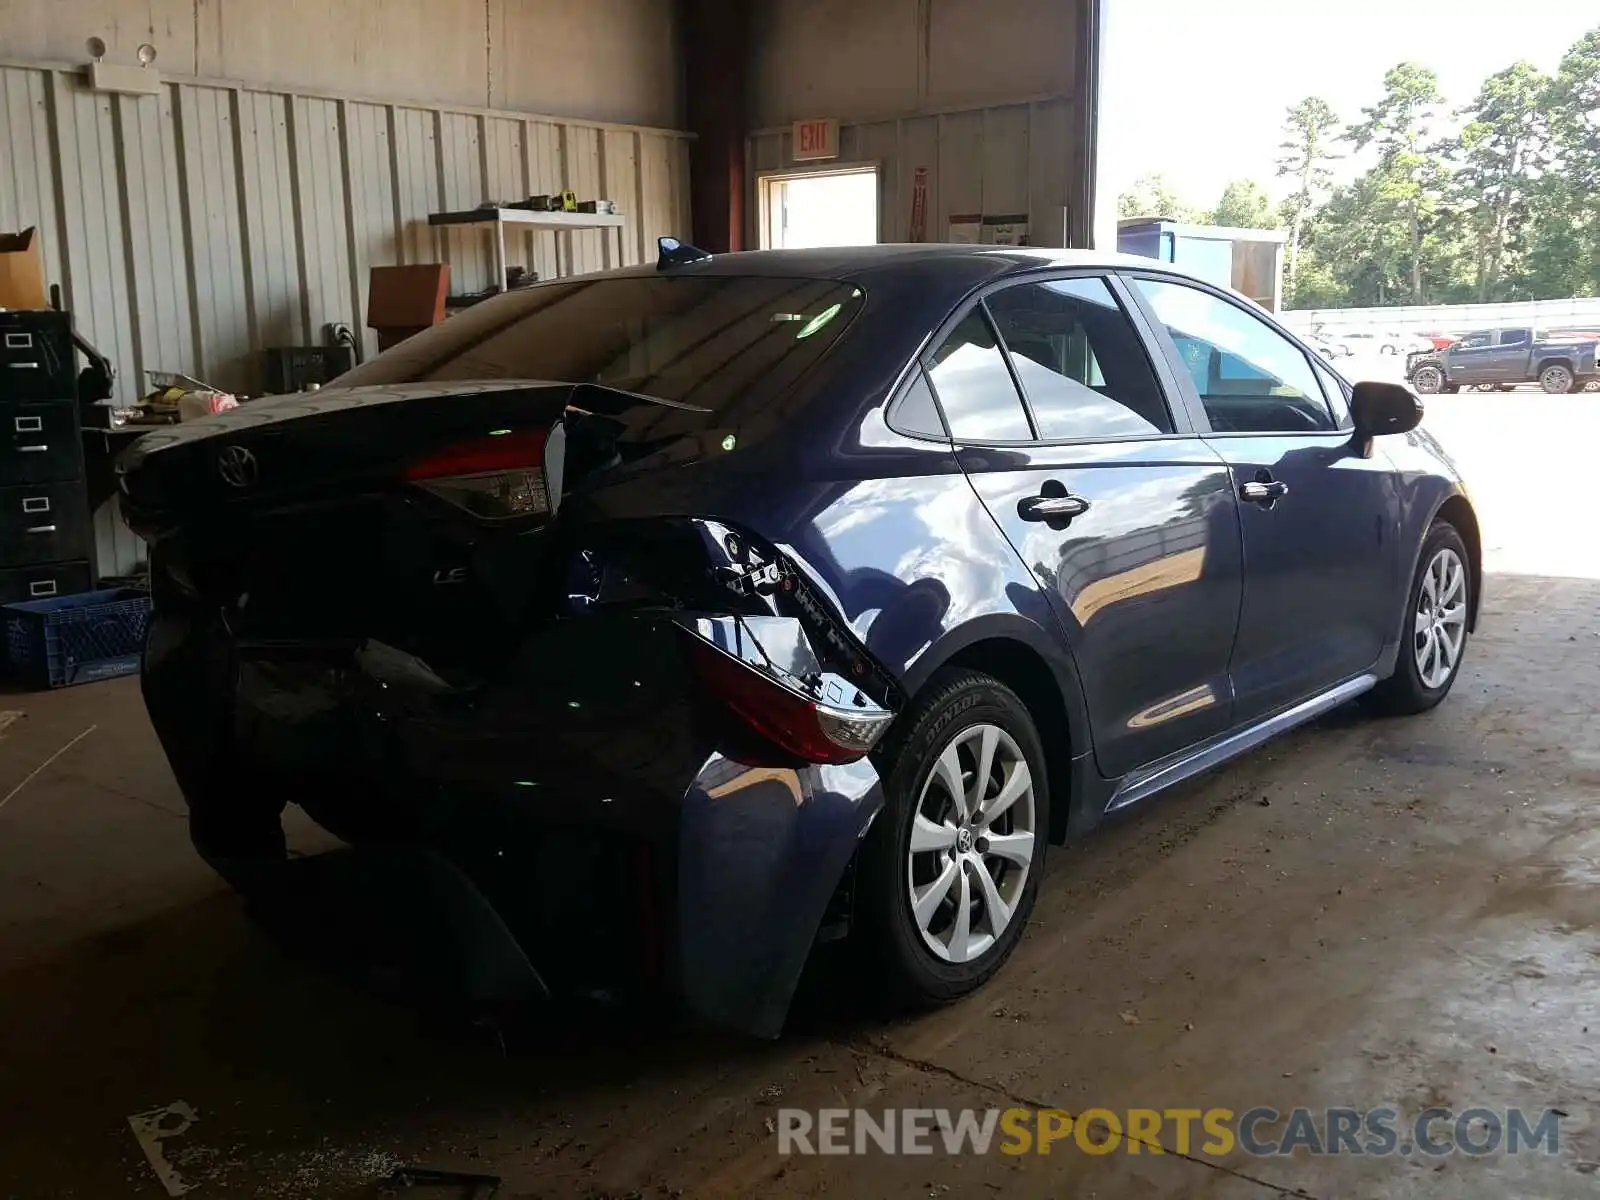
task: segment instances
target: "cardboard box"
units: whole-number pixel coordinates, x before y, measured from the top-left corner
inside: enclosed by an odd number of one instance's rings
[[[374,267],[370,269],[367,326],[374,329],[403,328],[413,331],[443,322],[446,314],[445,303],[450,281],[449,264],[414,264],[416,265]]]
[[[49,307],[36,228],[31,227],[19,233],[0,233],[0,308],[19,309],[45,309]]]

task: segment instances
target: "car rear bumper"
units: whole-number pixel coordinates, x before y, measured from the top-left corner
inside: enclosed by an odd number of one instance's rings
[[[237,646],[217,623],[168,613],[153,620],[143,676],[147,707],[191,809],[191,831],[198,850],[280,933],[324,944],[335,956],[376,954],[381,970],[418,978],[432,998],[494,1003],[549,993],[675,993],[701,1018],[763,1036],[776,1036],[830,900],[883,797],[877,773],[867,759],[846,765],[780,764],[734,745],[697,705],[694,686],[670,629],[647,621],[582,621],[517,649],[498,683],[463,689],[447,685],[414,660]],[[293,801],[351,847],[306,861],[285,856],[280,813]]]

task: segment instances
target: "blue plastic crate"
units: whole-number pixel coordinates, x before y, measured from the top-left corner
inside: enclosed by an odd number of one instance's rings
[[[151,603],[148,593],[132,588],[117,588],[7,605],[0,609],[4,620],[7,664],[10,674],[33,687],[64,687],[138,672]]]

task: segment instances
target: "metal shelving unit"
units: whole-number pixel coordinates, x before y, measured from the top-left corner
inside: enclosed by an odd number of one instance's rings
[[[615,231],[616,263],[622,264],[624,217],[620,214],[549,212],[503,208],[485,208],[472,210],[429,214],[429,225],[435,227],[474,225],[483,227],[491,231],[494,256],[494,277],[496,290],[504,292],[507,262],[505,232],[507,225],[530,227],[555,233],[588,229],[609,229]]]

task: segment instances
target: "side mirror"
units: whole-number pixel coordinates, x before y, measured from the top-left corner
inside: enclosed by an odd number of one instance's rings
[[[1414,394],[1403,385],[1372,381],[1355,383],[1351,404],[1352,416],[1357,438],[1364,441],[1372,437],[1411,431],[1419,425],[1423,415],[1423,406]]]

